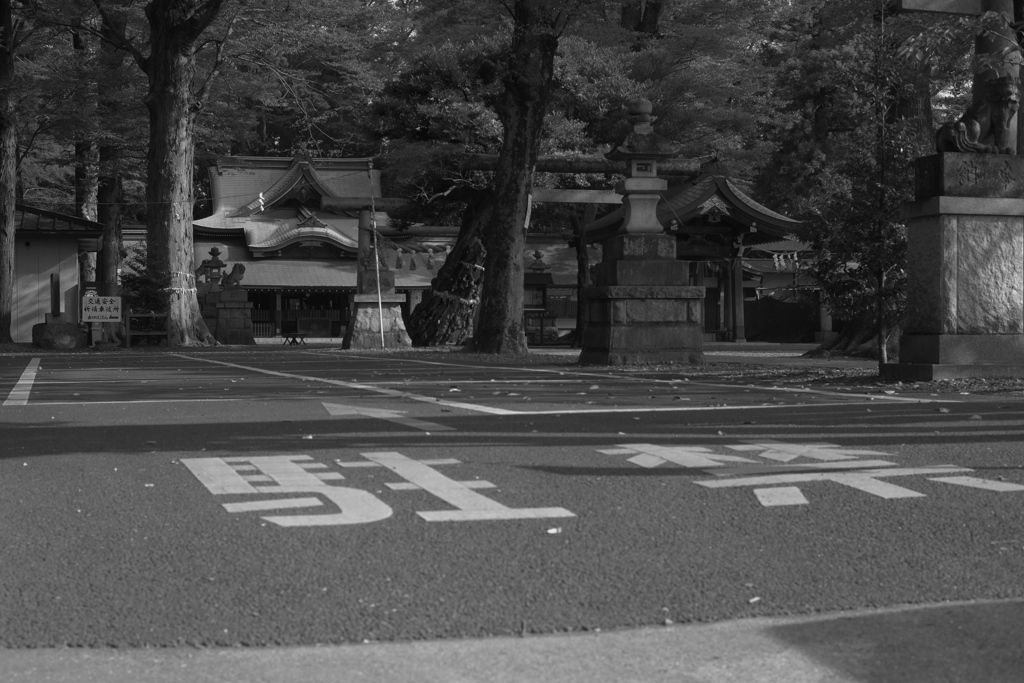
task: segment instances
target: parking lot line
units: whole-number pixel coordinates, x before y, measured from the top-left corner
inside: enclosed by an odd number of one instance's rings
[[[16,384],[2,405],[5,406],[22,406],[26,405],[34,383],[40,362],[41,358],[33,358],[29,363]]]

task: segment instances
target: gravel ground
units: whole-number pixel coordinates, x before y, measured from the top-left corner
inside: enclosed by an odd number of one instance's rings
[[[771,383],[783,386],[806,387],[841,387],[863,391],[936,394],[964,394],[1024,396],[1024,378],[940,380],[928,382],[902,382],[884,381],[878,378],[877,368],[860,363],[855,366],[845,361],[865,359],[834,356],[827,358],[803,356],[784,351],[752,351],[744,353],[712,351],[705,354],[709,361],[701,366],[682,364],[667,364],[632,366],[587,366],[587,370],[638,375],[651,372],[677,373],[679,378],[706,379],[742,383]],[[431,349],[402,349],[382,351],[358,351],[362,354],[375,353],[399,358],[406,357],[451,361],[456,358],[467,363],[485,363],[576,368],[575,355],[569,350],[530,354],[526,356],[481,354],[462,352],[459,348]],[[279,344],[261,344],[257,346],[208,346],[178,347],[173,351],[186,353],[255,352],[275,351],[285,353],[301,350],[337,353],[341,351],[339,344],[311,344],[299,347]],[[116,353],[134,355],[167,352],[166,347],[136,347],[129,350],[111,347],[104,350],[86,349],[74,351],[56,351],[41,349],[31,344],[0,344],[0,355],[28,355]],[[745,362],[715,361],[716,356],[738,356],[753,359]]]

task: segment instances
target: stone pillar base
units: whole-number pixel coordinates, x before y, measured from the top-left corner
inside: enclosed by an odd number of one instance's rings
[[[948,379],[958,379],[983,378],[987,379],[1024,377],[1024,364],[917,364],[900,362],[896,363],[884,364],[881,369],[881,377],[886,380],[895,381],[928,381]]]
[[[384,348],[394,348],[411,347],[412,343],[405,327],[401,309],[401,302],[405,299],[404,295],[382,295],[382,305],[378,306],[377,297],[373,295],[356,295],[351,319],[347,327],[343,343],[343,349],[381,349],[381,324],[383,323]]]
[[[937,379],[1015,377],[1024,376],[1024,200],[1019,198],[1018,172],[1024,172],[1024,159],[1005,155],[947,154],[918,160],[917,201],[905,205],[903,212],[908,228],[907,279],[907,315],[899,349],[899,363],[882,366],[883,378],[927,381]]]
[[[579,363],[587,365],[625,365],[670,362],[700,364],[704,362],[702,347],[703,339],[702,311],[704,292],[702,287],[649,285],[592,287],[584,291],[588,319]]]
[[[210,330],[216,340],[222,344],[229,345],[256,345],[252,321],[252,311],[253,304],[248,301],[248,292],[240,287],[223,288],[218,292],[211,292],[207,297],[207,304],[211,303],[211,298],[216,297],[213,303],[217,312],[217,318],[215,328]]]

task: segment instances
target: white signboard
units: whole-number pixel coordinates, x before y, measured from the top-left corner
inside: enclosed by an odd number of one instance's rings
[[[81,322],[119,322],[121,319],[121,297],[113,297],[87,296],[82,298],[82,311]]]

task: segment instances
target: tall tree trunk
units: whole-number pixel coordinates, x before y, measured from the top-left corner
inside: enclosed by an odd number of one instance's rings
[[[590,284],[590,265],[585,232],[586,226],[593,222],[596,216],[596,205],[587,203],[582,220],[576,213],[570,214],[574,233],[573,242],[576,251],[577,269],[577,306],[576,323],[573,337],[572,348],[581,348],[586,328],[586,308],[583,298],[585,290]]]
[[[408,330],[414,346],[439,346],[464,343],[471,333],[474,313],[477,307],[484,274],[485,251],[481,239],[483,228],[490,220],[493,205],[489,194],[482,194],[467,205],[456,243],[421,302],[412,313]]]
[[[558,25],[564,18],[544,0],[516,0],[513,10],[514,25],[511,49],[504,78],[504,88],[497,107],[504,129],[503,142],[495,175],[495,207],[484,237],[486,252],[486,273],[482,293],[482,302],[478,325],[469,349],[480,352],[525,354],[528,350],[522,322],[525,232],[529,198],[553,76],[554,57],[558,46]]]
[[[664,0],[624,0],[621,7],[620,26],[626,30],[638,32],[648,38],[656,36],[659,30],[660,15],[663,8]]]
[[[150,54],[145,64],[150,87],[144,102],[149,110],[150,130],[147,163],[147,266],[152,276],[166,287],[168,294],[168,325],[172,344],[216,343],[202,318],[197,298],[194,270],[192,181],[194,156],[193,134],[196,103],[193,92],[196,44],[202,32],[219,11],[221,0],[200,3],[193,0],[154,0],[145,8],[150,26]]]
[[[0,0],[0,86],[0,343],[11,343],[13,339],[11,331],[15,280],[16,276],[14,258],[16,243],[15,206],[16,202],[17,162],[16,111],[12,89],[14,85],[16,40],[11,4],[11,0]]]

